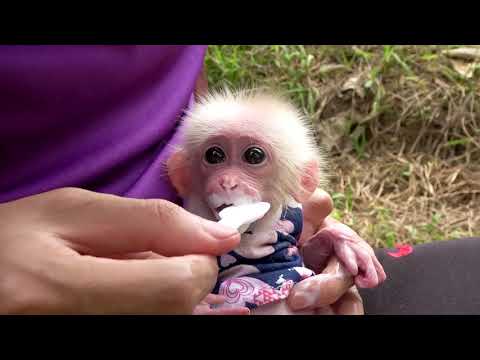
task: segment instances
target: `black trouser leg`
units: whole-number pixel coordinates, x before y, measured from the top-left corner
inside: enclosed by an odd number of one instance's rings
[[[404,314],[408,315],[429,314],[480,314],[480,238],[468,238],[455,240],[435,242],[414,247],[413,253],[404,257],[394,258],[386,254],[387,249],[378,249],[376,253],[385,270],[388,277],[386,281],[376,289],[360,289],[360,293],[363,299],[366,314]]]

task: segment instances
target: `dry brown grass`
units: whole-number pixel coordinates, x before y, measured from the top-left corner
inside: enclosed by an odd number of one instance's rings
[[[310,116],[318,132],[318,141],[330,151],[332,172],[330,189],[337,207],[335,215],[351,226],[375,246],[391,246],[395,243],[418,243],[480,234],[480,70],[472,71],[471,75],[463,76],[443,53],[445,46],[287,46],[229,47],[211,48],[208,61],[211,82],[228,81],[236,85],[248,83],[279,87],[289,92],[295,100]]]

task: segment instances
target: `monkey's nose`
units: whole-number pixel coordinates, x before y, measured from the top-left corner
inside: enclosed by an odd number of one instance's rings
[[[237,188],[238,186],[238,184],[230,184],[222,183],[221,185],[224,190],[233,190]]]

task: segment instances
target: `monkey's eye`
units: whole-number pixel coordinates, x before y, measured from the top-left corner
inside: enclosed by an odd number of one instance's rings
[[[221,163],[225,161],[225,155],[224,151],[220,148],[216,146],[209,148],[205,153],[205,159],[207,163],[212,164],[216,164]]]
[[[248,163],[253,165],[262,163],[265,159],[266,157],[265,153],[261,148],[257,147],[249,147],[245,152],[243,156],[245,161]]]

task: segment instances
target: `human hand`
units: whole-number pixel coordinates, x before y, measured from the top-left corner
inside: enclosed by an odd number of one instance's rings
[[[172,203],[162,200],[147,200],[129,199],[72,188],[64,188],[6,203],[0,205],[0,313],[24,313],[127,314],[151,313],[170,314],[191,314],[196,306],[209,294],[215,283],[218,270],[215,257],[231,250],[239,243],[240,237],[237,232],[191,214]]]
[[[318,315],[363,315],[364,312],[362,299],[353,283],[353,278],[345,269],[336,257],[332,255],[325,269],[319,274],[301,281],[294,286],[287,300],[289,307],[294,311],[312,311]]]
[[[329,195],[325,192],[318,189],[304,205],[305,227],[300,240],[305,261],[315,271],[321,271],[332,254],[335,254],[346,268],[355,278],[355,285],[364,288],[372,288],[377,286],[386,279],[386,275],[371,246],[349,227],[328,216],[333,208],[333,204]]]
[[[333,203],[329,195],[321,190],[317,190],[308,201],[303,204],[304,214],[304,225],[300,240],[301,251],[306,265],[320,275],[305,279],[294,287],[288,299],[290,307],[294,310],[302,310],[308,308],[316,308],[318,313],[363,314],[363,306],[362,301],[354,284],[373,287],[385,280],[386,276],[371,247],[351,229],[328,216],[333,208]],[[346,272],[344,265],[348,268]]]

